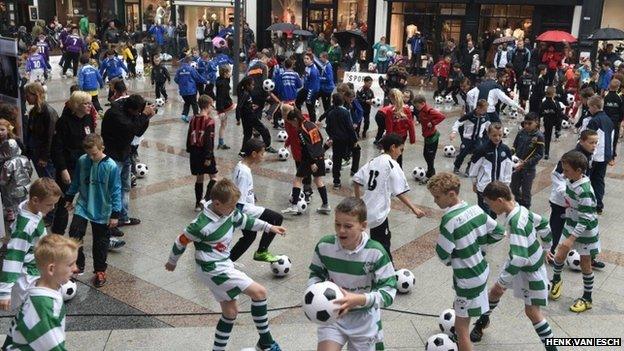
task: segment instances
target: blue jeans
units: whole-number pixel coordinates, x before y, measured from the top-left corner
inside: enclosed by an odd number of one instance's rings
[[[124,222],[128,220],[129,216],[128,214],[129,208],[129,193],[131,189],[131,160],[129,156],[126,160],[122,161],[116,161],[117,166],[121,169],[121,181],[122,207],[119,218],[119,222]]]

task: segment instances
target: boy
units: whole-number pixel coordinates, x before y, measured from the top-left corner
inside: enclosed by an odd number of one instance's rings
[[[589,109],[587,103],[590,98],[595,95],[595,91],[591,88],[587,87],[582,89],[580,93],[581,103],[581,109],[580,116],[578,120],[574,125],[576,129],[574,133],[578,133],[581,129],[585,129],[589,121],[590,117]]]
[[[566,219],[562,234],[565,239],[559,243],[555,255],[553,265],[553,277],[549,297],[553,300],[559,299],[562,292],[562,284],[561,275],[566,257],[571,249],[575,249],[580,254],[581,260],[580,264],[583,275],[584,292],[582,297],[577,299],[569,309],[573,312],[580,313],[592,308],[592,295],[594,276],[592,270],[591,261],[600,251],[600,243],[598,221],[596,213],[597,201],[590,180],[585,174],[588,164],[588,159],[579,151],[570,151],[563,155],[561,161],[564,175],[566,179],[565,201],[569,206],[566,210]]]
[[[555,98],[555,87],[549,86],[546,90],[546,96],[540,105],[539,112],[539,117],[543,120],[544,126],[544,141],[545,145],[544,150],[544,159],[548,161],[549,157],[550,145],[552,137],[553,129],[555,133],[555,140],[559,140],[562,119],[567,118],[563,113],[558,101]]]
[[[447,93],[448,83],[448,79],[450,74],[451,66],[450,67],[451,60],[450,56],[445,56],[433,66],[433,74],[437,79],[437,87],[433,94],[434,98],[440,95],[445,96]]]
[[[392,261],[392,256],[390,248],[391,233],[389,227],[388,216],[391,209],[391,199],[394,195],[409,208],[419,218],[425,215],[423,211],[412,204],[406,194],[410,189],[404,174],[396,160],[403,153],[404,141],[400,136],[394,133],[384,135],[378,144],[384,152],[365,164],[352,178],[355,197],[364,199],[368,212],[367,221],[370,228],[370,238],[382,244]],[[362,194],[362,187],[365,187]]]
[[[153,58],[153,65],[150,76],[151,84],[155,86],[155,95],[158,100],[162,95],[165,100],[165,104],[168,100],[168,97],[165,86],[165,83],[170,83],[171,81],[169,72],[165,66],[161,64],[161,60],[160,55],[154,55]]]
[[[508,185],[510,184],[513,170],[513,163],[511,159],[512,152],[510,148],[502,142],[502,125],[498,122],[489,124],[487,131],[489,140],[475,150],[472,157],[468,176],[474,178],[473,183],[473,191],[478,195],[478,205],[489,215],[496,219],[496,214],[491,213],[483,199],[482,193],[486,185],[492,181],[499,180]]]
[[[75,208],[73,203],[75,195],[79,194],[69,231],[69,236],[80,242],[77,262],[78,274],[83,274],[85,269],[85,259],[82,242],[85,233],[87,225],[90,221],[92,227],[93,241],[92,250],[94,269],[93,285],[97,288],[102,287],[106,282],[107,255],[109,246],[110,229],[117,226],[122,205],[121,194],[121,179],[120,170],[114,160],[104,154],[104,142],[99,135],[93,133],[86,136],[83,142],[83,146],[86,153],[79,158],[69,188],[66,193],[66,206],[69,212]],[[122,243],[119,247],[123,246],[125,242],[118,240]]]
[[[459,104],[457,97],[458,94],[460,94],[460,88],[463,81],[465,77],[461,69],[461,64],[455,63],[453,66],[453,71],[451,72],[449,81],[450,85],[450,90],[455,107]]]
[[[233,325],[238,313],[237,298],[242,292],[251,298],[251,313],[260,337],[256,346],[258,350],[280,351],[279,345],[273,339],[268,326],[266,289],[242,272],[234,268],[233,262],[229,258],[230,254],[229,249],[235,228],[241,228],[247,230],[270,232],[285,235],[286,229],[279,226],[273,226],[261,220],[250,217],[238,210],[236,206],[241,194],[233,182],[227,179],[223,179],[216,183],[211,192],[211,200],[206,203],[202,211],[175,240],[171,253],[165,267],[166,271],[174,271],[178,261],[189,243],[195,243],[195,260],[199,276],[221,305],[222,315],[216,327],[213,350],[225,350]]]
[[[227,128],[228,113],[236,109],[236,105],[232,100],[230,93],[230,89],[231,69],[229,65],[219,66],[219,76],[216,81],[216,107],[220,122],[218,134],[218,149],[225,150],[229,150],[230,148],[224,141],[226,126]],[[210,96],[209,92],[206,93]]]
[[[44,216],[53,209],[63,193],[53,179],[47,178],[40,178],[33,182],[30,188],[28,201],[24,201],[19,205],[16,219],[11,226],[11,235],[7,246],[7,250],[0,275],[0,309],[7,311],[12,310],[21,305],[27,295],[28,289],[34,286],[36,280],[40,275],[33,256],[35,244],[47,234],[43,220]]]
[[[530,72],[530,68],[526,67],[522,75],[518,80],[519,104],[522,108],[526,108],[526,104],[529,99],[530,91],[533,84],[533,77]]]
[[[100,67],[99,71],[103,79],[106,80],[108,77],[109,85],[109,89],[108,98],[110,102],[113,95],[115,93],[110,85],[116,78],[122,79],[123,75],[123,71],[128,72],[127,68],[124,62],[116,56],[116,52],[110,48],[106,53],[106,57],[103,61]]]
[[[427,179],[431,177],[435,174],[435,170],[434,163],[439,141],[440,134],[436,127],[439,124],[447,117],[437,110],[426,104],[426,98],[422,95],[417,95],[414,99],[414,112],[415,118],[422,127],[422,134],[424,141],[423,156],[427,164],[426,178],[421,181],[421,184],[426,183]]]
[[[92,98],[92,102],[98,113],[102,113],[103,110],[99,102],[98,94],[100,89],[104,88],[104,81],[99,71],[95,67],[90,64],[90,58],[85,54],[80,57],[80,62],[82,66],[79,71],[77,79],[78,88],[90,94]]]
[[[28,297],[13,321],[2,349],[11,350],[65,350],[65,322],[66,310],[60,289],[62,285],[68,282],[75,268],[78,244],[71,239],[58,235],[48,235],[40,239],[34,250],[34,260],[41,275],[33,287],[28,290]]]
[[[600,71],[597,85],[600,90],[600,95],[603,95],[608,88],[611,81],[613,75],[613,71],[611,68],[611,62],[607,61],[602,62],[602,67]]]
[[[530,98],[529,105],[530,112],[534,112],[539,113],[540,109],[541,101],[543,100],[546,87],[546,76],[547,68],[545,65],[541,64],[537,66],[537,77],[532,90]]]
[[[499,303],[502,296],[508,288],[513,288],[514,296],[524,300],[526,316],[530,319],[536,332],[544,345],[547,338],[553,338],[552,331],[539,306],[547,306],[548,290],[548,277],[544,261],[545,256],[552,256],[550,250],[552,238],[546,218],[540,216],[515,202],[509,187],[500,181],[493,181],[484,188],[484,197],[489,206],[496,215],[505,215],[505,224],[508,229],[510,246],[508,258],[501,273],[488,294],[489,310],[479,317],[470,335],[471,341],[476,342],[482,340],[483,330],[490,324],[489,316]],[[556,351],[556,346],[545,346],[547,351]],[[537,238],[538,234],[542,242],[541,248]]]
[[[29,54],[26,60],[25,65],[25,70],[29,75],[29,83],[37,81],[41,82],[43,85],[45,82],[48,68],[48,64],[45,60],[44,56],[39,53],[36,46],[31,46],[29,50]]]
[[[332,147],[332,164],[333,186],[335,190],[341,188],[341,168],[343,159],[350,157],[350,152],[354,144],[357,144],[357,134],[354,128],[354,124],[350,112],[345,106],[345,100],[341,93],[336,93],[332,95],[333,108],[326,114],[326,131],[328,135],[327,145]]]
[[[393,266],[385,249],[377,242],[369,238],[366,232],[367,222],[367,209],[363,200],[348,196],[340,202],[336,208],[334,225],[336,234],[324,236],[317,244],[311,261],[308,286],[328,280],[337,283],[344,293],[344,297],[335,301],[339,306],[339,317],[336,322],[317,328],[318,340],[317,350],[322,351],[340,350],[347,342],[350,350],[372,351],[376,349],[382,349],[383,336],[381,322],[381,309],[390,306],[393,302],[396,292],[396,278]],[[336,264],[342,261],[346,264]]]
[[[357,97],[363,109],[363,118],[362,139],[366,138],[366,135],[369,128],[370,123],[370,119],[371,107],[373,103],[374,93],[371,88],[372,86],[373,80],[369,75],[364,78],[364,83],[361,89],[357,93]]]
[[[183,110],[180,119],[187,123],[190,121],[188,114],[191,107],[192,107],[194,115],[197,115],[199,111],[197,101],[197,84],[206,84],[207,82],[191,65],[192,59],[191,55],[184,58],[184,59],[180,67],[176,72],[174,80],[179,86],[179,94],[184,100]]]
[[[521,125],[523,129],[517,134],[514,140],[512,149],[520,161],[516,166],[512,175],[510,188],[514,196],[520,205],[530,209],[531,203],[532,189],[532,185],[536,175],[536,168],[539,161],[544,156],[544,137],[539,128],[538,116],[530,111],[525,117]]]
[[[454,123],[450,137],[451,143],[455,139],[457,134],[460,134],[461,140],[460,150],[454,162],[454,168],[453,173],[458,174],[465,158],[469,154],[471,154],[484,142],[486,131],[491,123],[487,114],[488,103],[484,98],[477,101],[476,107],[473,111],[466,114],[461,117]],[[469,177],[469,172],[470,162],[465,170],[465,176]]]
[[[617,157],[617,148],[622,120],[624,116],[624,100],[619,93],[621,82],[614,78],[609,85],[609,90],[604,99],[604,112],[608,115],[612,122],[614,127],[613,130],[614,133],[613,138],[613,158]]]
[[[439,228],[440,232],[435,250],[438,257],[445,265],[453,267],[453,279],[456,296],[453,305],[456,314],[455,329],[458,339],[459,349],[463,351],[472,351],[472,346],[469,334],[470,318],[480,316],[490,309],[486,289],[489,272],[488,264],[483,255],[482,250],[486,244],[492,244],[502,239],[504,235],[504,229],[493,219],[485,214],[479,206],[470,206],[459,198],[460,182],[458,176],[448,173],[440,173],[431,178],[427,185],[428,190],[432,195],[436,204],[444,211]]]

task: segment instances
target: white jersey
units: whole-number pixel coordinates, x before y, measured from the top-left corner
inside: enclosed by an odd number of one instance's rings
[[[238,203],[243,204],[255,204],[255,196],[254,191],[253,180],[252,176],[251,169],[240,160],[233,171],[232,178],[241,193]]]
[[[374,228],[380,225],[386,220],[391,208],[391,197],[400,195],[410,190],[406,177],[398,163],[387,154],[381,154],[368,162],[354,175],[352,181],[364,187],[364,193],[362,198],[367,207],[367,220],[370,228]]]

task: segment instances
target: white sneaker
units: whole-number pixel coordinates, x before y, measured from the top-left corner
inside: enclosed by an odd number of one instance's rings
[[[297,206],[293,204],[292,203],[289,207],[281,211],[282,214],[298,215],[300,213]]]
[[[318,207],[316,211],[321,214],[330,214],[331,210],[331,206],[330,208],[329,204],[324,204],[326,205],[322,205],[319,209]]]

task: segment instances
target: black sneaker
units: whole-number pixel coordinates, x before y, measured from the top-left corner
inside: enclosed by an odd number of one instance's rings
[[[603,213],[603,209],[597,209],[597,213],[598,215],[602,215]]]
[[[265,150],[266,152],[274,154],[277,153],[277,150],[269,146],[270,147],[265,148]]]
[[[482,316],[478,318],[474,324],[474,326],[470,334],[470,338],[472,342],[477,342],[481,341],[483,334],[483,330],[487,328],[488,327],[490,322],[489,320],[489,316],[482,315]]]
[[[114,227],[109,230],[112,237],[122,237],[126,234],[117,227]]]
[[[341,183],[333,183],[333,188],[336,189],[340,189],[341,187]]]
[[[548,160],[549,159],[549,155],[547,154],[545,155],[544,156],[544,160]]]
[[[457,175],[461,174],[460,173],[460,169],[455,167],[453,170],[453,173]]]
[[[591,265],[593,268],[600,269],[604,269],[605,267],[605,263],[601,261],[595,260],[597,259],[592,259]]]

